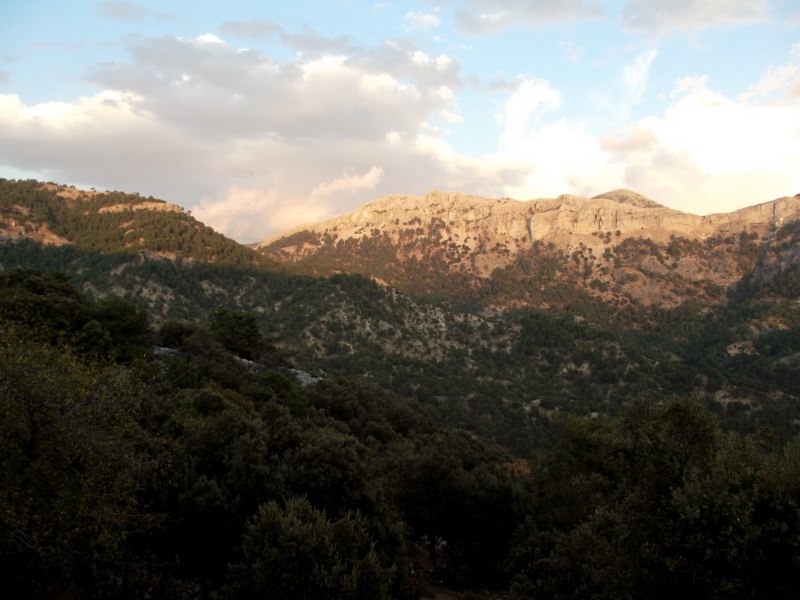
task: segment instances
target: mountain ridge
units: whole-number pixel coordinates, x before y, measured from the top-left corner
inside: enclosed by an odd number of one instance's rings
[[[673,234],[696,237],[708,237],[719,230],[741,228],[749,224],[754,229],[762,225],[773,226],[782,220],[800,218],[800,202],[796,197],[784,197],[728,212],[700,216],[669,208],[631,190],[617,189],[590,198],[567,194],[556,197],[531,200],[494,199],[457,192],[432,191],[424,196],[392,195],[368,202],[350,213],[315,223],[302,224],[251,245],[257,249],[263,249],[297,232],[306,231],[323,232],[327,230],[354,237],[363,236],[371,224],[385,230],[388,223],[406,213],[429,212],[446,216],[445,220],[451,228],[460,218],[467,223],[494,216],[498,225],[505,224],[507,235],[522,234],[536,240],[564,233],[590,234],[617,228],[625,236],[638,234],[643,225],[657,226],[647,234],[660,239]],[[372,219],[379,214],[385,215],[384,219]]]
[[[317,275],[344,272],[365,274],[410,293],[443,298],[443,292],[461,303],[478,299],[499,309],[515,306],[552,306],[563,302],[548,292],[559,285],[575,287],[596,298],[619,305],[631,302],[676,306],[690,297],[712,303],[721,300],[721,293],[754,269],[756,252],[783,224],[800,220],[800,196],[781,198],[730,212],[700,216],[669,209],[631,190],[614,190],[593,198],[565,195],[552,199],[524,201],[484,198],[461,193],[435,191],[423,196],[389,196],[369,203],[346,215],[308,226],[297,227],[252,247],[277,261],[299,265]]]

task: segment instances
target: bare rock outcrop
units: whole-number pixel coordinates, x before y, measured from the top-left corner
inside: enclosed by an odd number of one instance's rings
[[[299,227],[256,244],[256,248],[267,248],[282,239],[301,231],[333,235],[338,239],[370,237],[375,232],[385,233],[395,241],[409,228],[441,221],[449,236],[473,249],[480,244],[493,246],[496,242],[516,248],[537,240],[550,241],[569,247],[599,234],[613,233],[618,237],[644,237],[657,242],[666,242],[673,236],[694,239],[704,239],[718,234],[755,233],[761,235],[784,222],[800,217],[800,197],[783,198],[729,213],[700,216],[670,209],[629,190],[615,190],[592,198],[564,195],[554,199],[540,199],[525,201],[486,198],[451,192],[434,191],[423,197],[411,196],[390,196],[367,204],[350,214],[319,223]]]
[[[572,286],[622,307],[629,302],[674,306],[689,298],[714,302],[724,297],[724,291],[756,267],[758,251],[783,224],[800,219],[800,196],[783,198],[728,213],[700,216],[671,209],[630,190],[619,189],[590,198],[571,195],[525,201],[492,199],[452,192],[435,191],[421,197],[395,195],[371,202],[347,215],[280,234],[254,247],[277,260],[308,263],[315,273],[350,271],[365,273],[405,289],[431,293],[448,286],[454,296],[465,288],[494,290],[498,308],[559,301],[556,294],[547,301],[547,287]],[[449,276],[456,277],[448,284],[443,280]]]

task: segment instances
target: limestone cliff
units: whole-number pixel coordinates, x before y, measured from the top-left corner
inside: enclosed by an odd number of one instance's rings
[[[304,264],[317,273],[344,271],[364,273],[406,290],[437,294],[437,288],[461,286],[460,295],[483,294],[490,279],[494,290],[501,288],[499,281],[514,289],[496,301],[505,307],[534,302],[532,288],[568,284],[616,303],[636,301],[652,304],[675,305],[688,298],[714,299],[755,266],[755,249],[784,224],[800,219],[800,196],[783,198],[728,213],[699,216],[667,208],[630,190],[616,190],[590,198],[566,195],[557,198],[522,201],[484,198],[460,193],[435,191],[423,197],[395,195],[371,202],[350,214],[316,224],[299,227],[256,245],[256,249],[278,260]],[[557,265],[549,280],[533,285],[531,277],[546,277],[537,271],[552,260]],[[457,285],[446,277],[458,277]]]
[[[629,190],[615,190],[592,198],[564,195],[557,198],[520,201],[505,199],[490,199],[458,193],[435,191],[423,196],[390,196],[367,204],[350,214],[315,224],[301,226],[257,244],[257,248],[265,249],[281,246],[283,258],[291,258],[291,248],[276,243],[300,231],[334,235],[339,239],[368,237],[378,230],[396,241],[407,228],[442,220],[452,238],[462,240],[470,249],[481,243],[512,243],[518,247],[537,240],[563,242],[572,247],[568,236],[594,236],[610,232],[623,237],[644,237],[659,242],[669,240],[671,236],[704,239],[714,235],[745,232],[762,234],[786,221],[800,217],[800,197],[783,198],[729,213],[699,216],[670,209]]]

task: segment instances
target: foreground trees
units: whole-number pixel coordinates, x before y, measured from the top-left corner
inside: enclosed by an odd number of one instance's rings
[[[675,400],[656,407],[635,406],[617,423],[575,425],[529,484],[528,517],[519,531],[511,566],[515,574],[513,588],[517,597],[578,598],[661,598],[692,597],[723,598],[792,598],[800,585],[797,567],[800,556],[800,445],[797,441],[775,452],[765,448],[755,440],[721,432],[710,415],[692,401]]]
[[[713,416],[692,399],[674,398],[656,404],[632,403],[619,419],[556,419],[558,442],[532,462],[521,462],[469,432],[445,426],[416,403],[346,378],[328,378],[304,389],[279,367],[285,362],[275,348],[267,347],[248,316],[220,310],[209,323],[166,323],[154,330],[144,315],[119,298],[90,302],[61,277],[26,270],[0,273],[0,594],[4,597],[415,598],[433,581],[467,592],[494,589],[518,598],[791,598],[800,587],[800,441],[774,448],[768,435],[746,436],[722,431]],[[256,361],[241,360],[247,347]],[[154,355],[152,345],[170,349]]]
[[[54,583],[77,578],[99,587],[123,554],[130,535],[153,524],[151,516],[142,511],[137,500],[143,483],[152,469],[148,441],[134,419],[141,399],[135,386],[117,368],[85,364],[68,350],[59,350],[21,338],[18,332],[7,325],[0,327],[0,437],[3,446],[0,464],[0,553],[3,597],[19,597],[44,593]]]

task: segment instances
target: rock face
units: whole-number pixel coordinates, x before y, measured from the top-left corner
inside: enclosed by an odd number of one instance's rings
[[[156,201],[143,201],[138,203],[118,204],[100,207],[98,213],[133,211],[147,210],[152,211],[179,212],[183,212],[183,208],[177,205]]]
[[[616,190],[590,198],[566,195],[557,198],[522,201],[483,198],[459,193],[435,191],[423,196],[390,196],[367,204],[348,215],[285,232],[254,246],[260,251],[278,260],[312,265],[317,273],[340,271],[362,272],[407,290],[419,285],[420,277],[429,279],[428,291],[435,292],[435,276],[459,274],[461,278],[496,279],[500,269],[505,280],[521,275],[508,273],[525,260],[533,269],[544,254],[561,262],[556,279],[573,282],[590,293],[616,302],[623,298],[653,304],[675,305],[690,295],[702,298],[711,287],[718,291],[738,281],[755,264],[754,245],[763,244],[781,225],[800,219],[800,196],[783,198],[729,213],[700,216],[669,209],[630,190]],[[463,285],[475,287],[483,284],[472,282]],[[514,306],[518,298],[507,301]]]
[[[564,195],[557,198],[520,201],[505,199],[495,200],[458,193],[434,191],[423,197],[409,196],[390,196],[367,204],[351,214],[315,224],[302,226],[278,235],[256,245],[262,249],[276,246],[276,242],[301,231],[335,235],[340,239],[369,237],[376,229],[396,240],[407,228],[441,219],[453,237],[461,239],[471,248],[481,241],[490,243],[515,241],[519,246],[535,241],[564,241],[567,236],[595,236],[599,233],[618,232],[621,237],[645,237],[657,242],[664,242],[675,236],[697,239],[704,239],[717,234],[754,233],[761,235],[784,222],[800,218],[800,197],[783,198],[729,213],[699,216],[670,209],[629,190],[615,190],[592,198]],[[292,258],[289,248],[284,246],[284,258]]]

